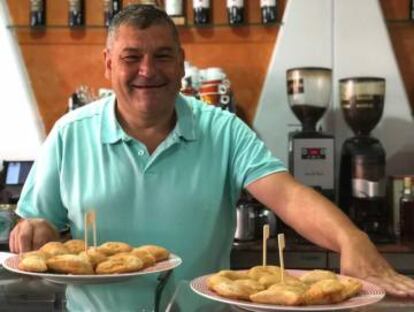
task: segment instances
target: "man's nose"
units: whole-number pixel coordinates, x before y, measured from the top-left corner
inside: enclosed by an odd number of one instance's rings
[[[147,77],[150,77],[154,75],[156,70],[155,67],[154,59],[150,56],[149,55],[145,55],[141,60],[139,70],[139,75]]]

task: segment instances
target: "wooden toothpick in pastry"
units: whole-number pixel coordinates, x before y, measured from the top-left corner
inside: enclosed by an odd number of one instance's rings
[[[90,210],[86,212],[84,217],[85,227],[85,251],[87,251],[88,243],[88,232],[91,225],[92,227],[93,241],[93,245],[96,249],[97,245],[97,241],[96,226],[96,214],[95,210]]]
[[[269,237],[269,225],[267,224],[266,223],[263,227],[263,257],[262,262],[263,266],[266,266],[267,262],[267,241]]]
[[[281,234],[278,234],[278,243],[279,255],[279,259],[281,270],[281,282],[284,283],[284,266],[283,251],[285,247],[285,238],[283,233],[279,233]]]

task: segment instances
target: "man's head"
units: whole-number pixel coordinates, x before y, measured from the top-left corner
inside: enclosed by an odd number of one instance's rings
[[[117,31],[121,25],[128,25],[134,27],[138,29],[145,29],[153,25],[158,25],[163,24],[169,26],[173,37],[176,42],[178,47],[181,47],[178,31],[174,23],[170,18],[165,11],[159,9],[152,5],[128,5],[120,12],[114,16],[108,29],[108,31],[106,47],[110,49],[112,45],[114,40],[116,39]]]
[[[129,116],[160,116],[171,112],[181,85],[181,79],[184,74],[184,53],[180,44],[178,32],[173,22],[165,12],[153,6],[147,5],[130,5],[116,15],[113,19],[108,31],[107,45],[104,51],[105,63],[105,75],[111,82],[117,97],[117,110],[125,120]]]

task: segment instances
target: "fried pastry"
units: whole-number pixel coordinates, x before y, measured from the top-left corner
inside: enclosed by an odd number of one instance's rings
[[[224,276],[220,275],[217,273],[212,275],[207,279],[207,286],[210,290],[214,290],[214,285],[215,285],[222,282],[231,282],[231,279],[227,278]]]
[[[345,286],[337,279],[325,279],[312,284],[306,292],[304,297],[305,299],[305,303],[309,305],[317,305],[337,303],[343,301],[343,293]]]
[[[60,273],[72,274],[76,275],[95,274],[91,263],[84,258],[78,255],[68,254],[63,255],[59,255],[49,258],[46,263],[49,270]]]
[[[246,279],[250,278],[249,277],[246,271],[230,270],[222,270],[217,273],[220,276],[225,277],[231,280]]]
[[[236,283],[236,281],[224,281],[213,285],[211,289],[219,295],[227,298],[234,299],[248,300],[250,296],[256,292],[252,287],[245,285],[242,283]]]
[[[233,282],[238,285],[241,285],[250,289],[251,293],[254,293],[265,290],[265,287],[257,281],[252,279],[237,279],[239,280],[234,280]]]
[[[265,276],[274,275],[279,276],[281,275],[281,271],[280,267],[276,266],[254,266],[256,267],[252,267],[248,272],[248,276],[253,279],[258,280],[262,277]]]
[[[282,279],[282,275],[280,271],[278,274],[274,274],[262,275],[258,280],[258,282],[264,286],[266,288],[267,288],[275,284],[281,283]],[[299,279],[299,278],[289,275],[285,270],[284,275],[284,282],[288,284],[292,284],[301,283]]]
[[[145,245],[135,248],[135,250],[143,250],[147,251],[152,255],[154,256],[157,262],[161,261],[166,260],[169,258],[170,252],[165,248],[160,246],[154,245]]]
[[[41,251],[37,250],[34,251],[26,252],[20,255],[21,259],[24,259],[28,257],[39,257],[43,259],[43,260],[47,260],[48,256],[47,254]]]
[[[241,271],[223,270],[210,276],[206,282],[208,288],[223,297],[240,300],[248,300],[257,303],[271,304],[291,306],[334,304],[343,301],[356,295],[362,288],[362,283],[355,279],[342,277],[340,278],[333,272],[322,270],[316,270],[303,274],[300,278],[289,274],[285,270],[283,283],[281,282],[282,272],[279,266],[256,266],[247,271]]]
[[[106,260],[107,260],[108,257],[104,254],[103,253],[98,251],[96,248],[92,247],[90,248],[88,248],[87,252],[83,251],[80,254],[79,252],[79,256],[86,260],[90,262],[95,269],[96,265]]]
[[[98,264],[95,270],[97,274],[113,274],[133,272],[139,271],[143,266],[143,262],[137,257],[133,255],[124,255],[114,258],[112,257]]]
[[[30,255],[32,256],[27,256],[23,258],[19,261],[18,267],[20,270],[40,273],[45,272],[49,269],[48,268],[46,264],[46,259],[40,256],[34,255]]]
[[[275,284],[268,289],[251,295],[249,298],[252,302],[259,303],[273,304],[280,305],[293,306],[297,306],[303,304],[304,300],[303,296],[307,289],[302,286],[297,285],[281,284]]]
[[[69,253],[74,254],[78,254],[83,251],[85,251],[85,244],[84,240],[76,239],[71,239],[62,244],[68,249]]]
[[[313,270],[304,274],[300,277],[300,280],[308,284],[312,284],[321,280],[333,279],[337,279],[337,277],[335,273],[330,271],[324,270]]]
[[[361,291],[362,287],[362,283],[359,281],[355,279],[351,278],[344,278],[340,280],[340,281],[344,288],[342,292],[342,300],[345,300],[352,297],[356,295]]]
[[[140,250],[136,248],[134,248],[130,253],[140,258],[143,263],[143,268],[145,268],[154,265],[156,261],[156,259],[149,251],[145,250]]]
[[[129,244],[121,242],[107,242],[97,247],[97,249],[98,251],[103,253],[108,256],[113,255],[117,253],[124,252],[129,252],[133,249],[132,248]]]
[[[53,242],[49,242],[43,245],[39,250],[45,253],[49,256],[54,256],[68,254],[69,252],[68,248],[67,247],[63,245],[63,243],[55,241],[51,241]]]

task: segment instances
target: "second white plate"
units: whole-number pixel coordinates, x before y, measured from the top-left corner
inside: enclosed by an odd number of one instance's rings
[[[197,278],[191,281],[190,285],[193,291],[202,296],[213,300],[233,305],[248,311],[262,312],[283,311],[332,311],[344,309],[350,309],[375,303],[381,300],[385,296],[385,292],[379,287],[371,283],[361,280],[363,287],[361,292],[356,296],[347,300],[337,304],[327,305],[301,306],[286,306],[266,304],[260,304],[246,301],[224,298],[209,290],[207,286],[207,280],[210,275],[206,275]],[[286,270],[292,275],[299,276],[308,271],[302,270]],[[339,278],[346,277],[342,275],[338,275]]]

